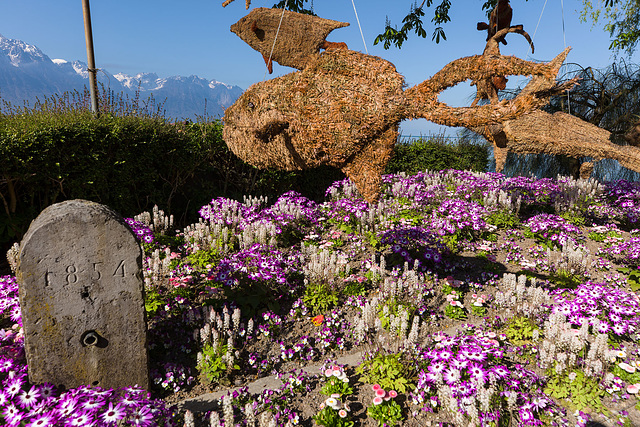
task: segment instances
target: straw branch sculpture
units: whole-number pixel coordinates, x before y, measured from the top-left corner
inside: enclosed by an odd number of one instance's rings
[[[346,49],[330,48],[320,55],[315,42],[303,50],[307,55],[294,60],[301,70],[253,85],[225,112],[223,138],[237,156],[256,167],[289,170],[300,170],[326,165],[342,169],[367,201],[374,202],[380,194],[381,176],[397,142],[399,122],[406,119],[423,118],[442,125],[466,127],[481,134],[493,143],[498,172],[502,170],[507,152],[561,154],[575,157],[590,156],[595,159],[612,158],[631,169],[640,171],[640,149],[633,147],[620,147],[610,143],[608,132],[572,116],[560,113],[552,115],[539,111],[551,98],[573,87],[575,79],[559,84],[555,82],[558,72],[570,49],[566,49],[548,63],[535,63],[499,53],[499,40],[510,33],[522,34],[533,45],[521,25],[498,30],[488,41],[483,54],[454,60],[430,78],[415,86],[405,90],[403,77],[389,61]],[[439,92],[469,79],[477,86],[478,96],[490,99],[489,104],[466,107],[452,107],[437,100]],[[526,87],[513,99],[500,101],[487,87],[491,82],[509,75],[533,76]],[[295,25],[314,26],[321,18],[297,14]],[[296,41],[277,38],[278,52],[287,52]],[[264,34],[271,32],[276,22],[266,26],[262,22]],[[582,172],[586,175],[591,165],[585,163]],[[242,34],[256,36],[256,30]],[[275,60],[286,61],[286,55]],[[314,36],[316,41],[326,36]]]

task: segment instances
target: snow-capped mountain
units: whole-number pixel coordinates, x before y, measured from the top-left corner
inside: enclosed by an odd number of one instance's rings
[[[88,80],[87,66],[85,62],[50,58],[35,46],[19,40],[10,39],[0,35],[0,99],[7,101],[14,105],[22,106],[26,100],[32,105],[38,99],[75,90],[82,91]],[[226,109],[242,94],[243,89],[216,81],[204,79],[197,76],[160,78],[155,73],[142,73],[132,76],[120,73],[112,76],[107,70],[102,70],[98,75],[98,81],[104,86],[117,94],[122,92],[132,98],[138,90],[142,101],[152,95],[157,103],[162,103],[167,117],[179,119],[194,118],[206,114],[212,117],[221,117]]]

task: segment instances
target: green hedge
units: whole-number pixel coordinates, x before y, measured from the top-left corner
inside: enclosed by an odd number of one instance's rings
[[[0,245],[2,249],[21,238],[33,218],[48,205],[68,199],[81,198],[106,204],[125,216],[133,216],[157,205],[166,212],[174,214],[178,223],[183,225],[195,220],[198,209],[213,198],[221,196],[240,199],[246,194],[275,197],[292,189],[314,200],[322,200],[326,189],[331,183],[345,177],[341,171],[326,167],[302,172],[261,171],[244,163],[231,153],[222,139],[222,125],[220,121],[172,124],[156,115],[118,115],[106,114],[96,119],[88,111],[81,109],[48,110],[23,110],[0,116],[0,158],[4,161],[0,178]],[[387,169],[387,173],[402,171],[413,173],[427,169],[453,168],[483,170],[486,164],[487,148],[468,144],[449,145],[429,140],[420,140],[411,144],[398,144],[395,156]]]
[[[461,140],[453,144],[447,143],[444,137],[434,136],[427,139],[422,138],[415,140],[396,144],[393,157],[387,166],[385,173],[405,172],[411,174],[427,170],[436,170],[451,169],[481,171],[487,170],[489,155],[489,147],[485,145],[480,145]]]
[[[46,206],[67,199],[82,198],[106,204],[125,215],[132,215],[151,208],[155,203],[169,211],[180,211],[192,203],[206,203],[207,199],[197,200],[208,185],[206,179],[216,179],[217,172],[212,165],[214,161],[224,165],[224,153],[220,153],[221,123],[210,123],[205,125],[171,124],[156,118],[103,116],[94,120],[90,113],[74,111],[61,114],[41,113],[37,114],[2,116],[0,120],[0,157],[3,161],[1,193],[4,206],[0,219],[0,240],[19,237],[26,229],[30,221]],[[237,164],[232,159],[227,163]]]

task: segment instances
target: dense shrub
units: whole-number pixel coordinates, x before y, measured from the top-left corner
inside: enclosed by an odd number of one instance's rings
[[[426,139],[422,138],[407,142],[401,142],[396,145],[393,158],[388,164],[385,173],[405,172],[409,174],[413,174],[427,170],[457,169],[462,170],[485,171],[488,165],[489,150],[486,145],[473,144],[462,140],[456,144],[447,143],[443,137],[436,136]]]
[[[216,149],[211,143],[220,139],[221,124],[217,123],[206,124],[207,130],[214,135],[208,137],[200,128],[192,125],[172,125],[159,118],[104,115],[95,120],[87,111],[69,111],[62,114],[41,113],[5,116],[0,120],[0,156],[3,160],[2,193],[5,210],[0,225],[1,235],[9,237],[19,236],[34,216],[48,205],[67,199],[82,198],[103,203],[124,214],[134,214],[158,204],[171,211],[173,205],[187,205],[199,187],[189,186],[199,169],[208,167]]]

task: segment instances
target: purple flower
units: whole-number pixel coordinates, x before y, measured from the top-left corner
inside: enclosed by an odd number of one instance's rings
[[[27,427],[47,427],[55,425],[56,420],[55,416],[51,413],[46,413],[35,417],[31,423],[27,424]]]
[[[26,409],[32,407],[37,401],[40,396],[40,392],[36,386],[32,386],[29,391],[22,391],[18,397],[18,402],[20,406]]]
[[[462,370],[464,368],[469,364],[469,361],[465,359],[457,358],[452,360],[451,359],[450,366],[456,369]]]
[[[482,365],[477,363],[474,363],[467,368],[467,371],[471,377],[481,381],[481,383],[484,382],[485,378],[486,378],[487,374]]]
[[[534,420],[534,415],[531,411],[530,409],[520,408],[519,411],[518,416],[519,414],[520,419],[523,423],[528,424]]]
[[[439,356],[438,355],[439,360],[445,361],[445,362],[449,360],[453,357],[453,353],[450,350],[444,349],[440,351]]]
[[[132,414],[131,419],[134,425],[144,427],[148,427],[153,425],[153,417],[150,411],[147,407],[140,407]]]
[[[446,365],[441,361],[437,361],[433,363],[428,367],[429,371],[436,374],[443,372],[446,367]]]
[[[499,378],[504,378],[509,375],[509,372],[507,368],[503,366],[499,365],[490,369],[490,371],[494,374]]]
[[[112,402],[110,402],[108,407],[106,411],[101,415],[101,419],[108,423],[114,423],[123,418],[125,413],[123,408],[118,403],[114,406]]]
[[[13,403],[9,403],[5,408],[3,412],[3,415],[6,421],[8,421],[10,426],[18,426],[24,417],[24,415]]]
[[[621,322],[614,324],[611,329],[613,333],[620,336],[620,335],[624,335],[627,330],[626,324]]]
[[[443,377],[447,384],[452,385],[456,383],[460,380],[461,376],[461,374],[459,370],[451,367],[447,369],[446,369],[444,373]]]
[[[19,393],[24,382],[24,380],[20,377],[18,377],[9,382],[8,387],[7,385],[6,391],[9,396],[13,398],[15,396]]]
[[[76,427],[93,426],[96,424],[92,421],[92,417],[87,413],[81,412],[72,417],[70,421],[66,424],[71,427]]]

